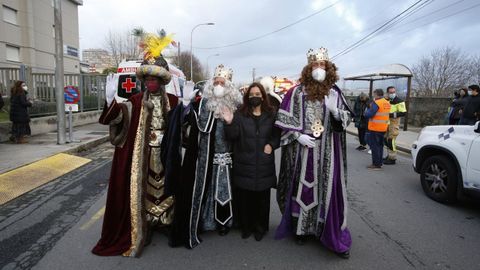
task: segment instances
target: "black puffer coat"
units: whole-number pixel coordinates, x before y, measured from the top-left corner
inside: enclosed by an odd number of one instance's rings
[[[240,188],[253,191],[262,191],[276,186],[276,178],[274,149],[279,148],[280,138],[280,130],[274,126],[275,114],[263,112],[259,117],[249,117],[239,112],[235,112],[232,124],[224,126],[227,139],[233,142],[233,179],[234,185]],[[264,148],[266,144],[270,144],[273,150],[271,154],[264,153]]]
[[[21,95],[17,95],[11,96],[10,111],[10,120],[14,123],[29,123],[30,119],[27,108],[28,107],[32,106],[32,103],[28,101],[25,94],[19,94]]]

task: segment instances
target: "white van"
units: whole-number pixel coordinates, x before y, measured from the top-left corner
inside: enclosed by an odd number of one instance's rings
[[[118,102],[122,102],[126,101],[129,97],[145,89],[141,84],[139,80],[137,83],[136,76],[136,71],[138,67],[142,64],[142,60],[128,60],[120,63],[117,70],[118,80],[118,88],[116,93],[115,98]],[[178,97],[183,97],[183,88],[185,84],[186,79],[184,73],[180,69],[173,65],[169,63],[169,70],[172,75],[172,79],[168,85],[166,85],[166,90],[168,94]]]

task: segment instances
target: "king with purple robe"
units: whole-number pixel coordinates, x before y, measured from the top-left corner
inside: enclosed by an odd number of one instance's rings
[[[318,50],[311,50],[307,53],[308,63],[303,69],[300,80],[300,84],[290,89],[284,98],[278,112],[275,125],[283,130],[281,139],[282,151],[281,166],[277,191],[277,199],[282,214],[282,220],[276,231],[276,238],[280,239],[290,235],[295,235],[297,243],[301,244],[309,237],[313,237],[318,240],[329,249],[344,258],[348,258],[350,253],[351,239],[350,233],[347,227],[347,194],[346,190],[347,178],[346,136],[345,130],[350,121],[352,113],[342,92],[335,84],[338,79],[337,68],[329,59],[325,47]]]

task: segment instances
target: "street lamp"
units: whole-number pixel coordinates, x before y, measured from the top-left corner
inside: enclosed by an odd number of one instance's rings
[[[218,53],[216,54],[210,55],[207,57],[206,68],[206,74],[208,78],[209,72],[209,60],[212,56],[213,57],[221,55]]]
[[[193,33],[196,28],[203,25],[214,25],[214,23],[202,23],[197,25],[192,29],[191,34],[191,48],[190,52],[191,56],[190,63],[190,72],[191,74],[190,79],[193,83]]]

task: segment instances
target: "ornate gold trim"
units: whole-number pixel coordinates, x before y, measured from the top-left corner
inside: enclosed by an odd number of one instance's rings
[[[144,194],[145,186],[148,175],[148,144],[146,143],[148,138],[149,123],[152,109],[145,105],[148,98],[148,93],[145,92],[142,98],[138,128],[137,128],[132,159],[130,190],[131,227],[131,245],[128,251],[123,253],[124,256],[139,257],[143,248],[144,238],[146,231],[146,224]]]

